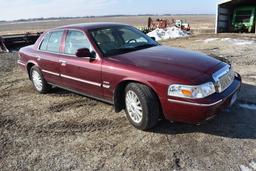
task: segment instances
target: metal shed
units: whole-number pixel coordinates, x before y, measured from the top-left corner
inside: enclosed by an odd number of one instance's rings
[[[256,0],[222,0],[217,4],[216,21],[216,25],[215,32],[218,33],[222,33],[233,32],[232,25],[232,21],[235,9],[239,7],[248,6],[255,6],[256,8]],[[254,26],[254,31],[252,32],[256,32]]]

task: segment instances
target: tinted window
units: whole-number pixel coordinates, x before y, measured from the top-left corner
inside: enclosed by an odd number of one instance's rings
[[[52,32],[49,39],[47,47],[47,51],[54,52],[59,52],[60,47],[61,43],[61,39],[63,34],[63,31],[54,31],[56,32]]]
[[[151,38],[144,34],[140,31],[132,27],[128,26],[111,26],[107,28],[101,28],[93,30],[90,30],[90,34],[91,34],[95,42],[105,57],[106,56],[111,56],[119,54],[126,53],[133,51],[140,50],[146,48],[148,48],[159,45],[154,41]]]
[[[74,31],[70,30],[72,31],[68,31],[67,37],[65,43],[65,51],[63,51],[67,54],[69,54],[74,55],[77,51],[78,49],[82,48],[86,48],[90,49],[90,44],[88,40],[85,36],[83,32],[79,31]]]
[[[50,35],[51,34],[47,33],[44,38],[41,44],[39,49],[42,50],[46,51],[47,50],[47,46]]]
[[[135,42],[144,43],[148,43],[148,40],[146,39],[141,35],[131,30],[124,28],[123,28],[119,30],[123,39],[125,43],[137,43]]]

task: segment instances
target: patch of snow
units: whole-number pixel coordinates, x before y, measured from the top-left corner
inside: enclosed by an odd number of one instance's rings
[[[210,38],[203,40],[204,43],[208,43],[216,41],[226,42],[227,43],[235,45],[249,45],[256,44],[256,41],[254,40],[246,40],[240,39],[224,38]]]
[[[221,41],[228,41],[232,38],[222,38]]]
[[[245,165],[240,165],[240,170],[243,171],[254,171],[248,167],[244,166]]]
[[[207,38],[209,39],[205,39],[204,42],[207,43],[218,40],[220,38]]]
[[[169,27],[165,29],[162,29],[158,28],[152,31],[147,34],[148,36],[153,37],[157,40],[156,41],[171,39],[183,37],[186,37],[190,35],[185,31],[180,29],[181,28],[173,27]]]
[[[252,160],[251,161],[249,164],[252,169],[253,167],[253,170],[256,170],[256,159]]]
[[[225,41],[229,41],[227,42],[231,43],[235,45],[251,45],[256,43],[256,41],[252,40],[248,40],[236,39],[230,39]]]
[[[245,108],[251,110],[256,110],[256,104],[239,104],[240,107]],[[255,164],[256,166],[256,161]]]

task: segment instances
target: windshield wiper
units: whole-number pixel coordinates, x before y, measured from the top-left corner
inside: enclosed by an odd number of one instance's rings
[[[157,46],[157,44],[145,44],[141,45],[135,47],[133,48],[137,49],[149,48],[152,47]]]
[[[115,48],[117,49],[113,49],[107,52],[106,54],[109,55],[113,55],[121,53],[126,53],[132,51],[133,51],[134,48]]]
[[[140,45],[135,47],[131,47],[119,48],[113,49],[107,52],[106,55],[114,55],[119,54],[126,53],[142,49],[152,47],[157,46],[157,44],[142,44],[144,45]]]

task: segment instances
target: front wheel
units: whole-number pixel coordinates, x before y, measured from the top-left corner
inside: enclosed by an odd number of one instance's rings
[[[131,124],[137,128],[142,130],[146,130],[151,128],[155,126],[157,123],[159,118],[160,112],[160,108],[158,100],[154,92],[148,87],[144,85],[136,83],[132,83],[128,84],[125,90],[125,107],[126,115]]]

